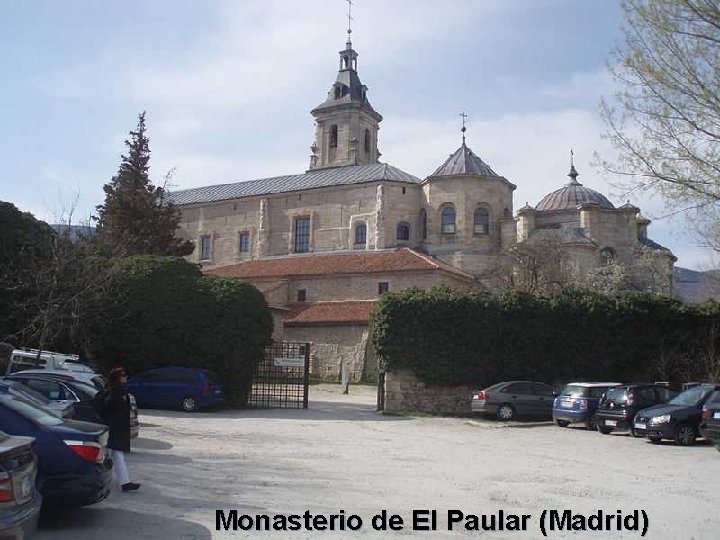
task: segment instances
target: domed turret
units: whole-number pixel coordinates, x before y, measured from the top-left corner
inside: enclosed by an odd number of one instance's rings
[[[607,209],[615,209],[614,205],[602,194],[584,186],[577,181],[578,174],[573,164],[571,164],[571,169],[568,175],[572,180],[563,187],[544,196],[535,208],[536,211],[551,211],[574,210],[580,205],[592,204]]]

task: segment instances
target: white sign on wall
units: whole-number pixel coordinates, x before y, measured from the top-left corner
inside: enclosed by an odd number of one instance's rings
[[[304,356],[290,356],[286,357],[273,357],[274,366],[283,367],[304,367],[305,363],[305,359]]]

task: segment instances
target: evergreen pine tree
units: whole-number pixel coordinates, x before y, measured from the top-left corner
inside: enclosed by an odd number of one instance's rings
[[[151,255],[169,255],[182,256],[190,254],[193,250],[192,242],[177,238],[176,233],[181,214],[165,197],[165,188],[152,185],[149,176],[149,161],[150,157],[149,140],[146,135],[145,111],[138,115],[137,129],[130,132],[130,138],[124,142],[128,149],[127,155],[122,155],[122,160],[118,172],[103,188],[105,195],[105,202],[97,207],[97,240],[107,253],[113,256],[123,256],[144,254]]]

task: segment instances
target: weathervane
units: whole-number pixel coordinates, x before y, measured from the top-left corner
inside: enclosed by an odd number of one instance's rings
[[[466,122],[467,114],[463,112],[459,113],[459,116],[463,117],[462,118],[462,124],[461,133],[462,131],[463,145],[465,142],[465,133],[467,129],[466,128]]]

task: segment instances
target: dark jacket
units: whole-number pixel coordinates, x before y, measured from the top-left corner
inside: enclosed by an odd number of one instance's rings
[[[109,387],[105,399],[105,403],[103,419],[109,428],[109,434],[108,449],[130,452],[130,416],[131,408],[128,395],[121,386],[117,385]]]

